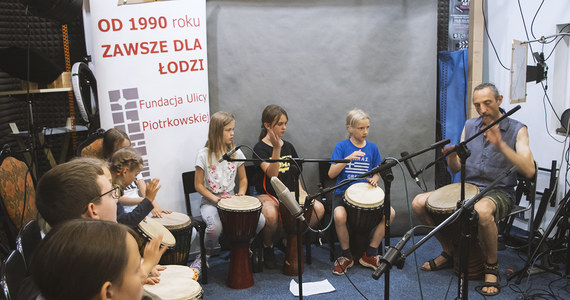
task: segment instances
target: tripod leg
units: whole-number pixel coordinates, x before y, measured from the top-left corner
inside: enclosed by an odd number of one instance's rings
[[[528,273],[529,269],[537,255],[541,246],[546,240],[560,219],[568,209],[570,194],[568,191],[561,201],[553,217],[541,239],[535,249],[533,253],[529,256],[525,265],[521,270],[515,272],[509,280],[513,278],[517,277],[516,283],[520,284],[524,275]]]
[[[565,276],[568,277],[570,273],[570,245],[569,247],[570,239],[570,230],[566,230],[566,252],[565,271]]]

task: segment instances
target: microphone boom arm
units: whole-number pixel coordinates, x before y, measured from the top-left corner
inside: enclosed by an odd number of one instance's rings
[[[417,176],[423,172],[440,161],[444,159],[452,153],[460,151],[465,151],[466,147],[466,144],[494,126],[520,109],[522,107],[519,105],[517,105],[489,125],[482,129],[474,135],[468,139],[462,142],[455,146],[455,148],[449,151],[442,156],[431,162],[423,168],[418,171]]]

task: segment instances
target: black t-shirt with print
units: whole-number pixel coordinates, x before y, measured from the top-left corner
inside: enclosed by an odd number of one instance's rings
[[[276,194],[270,182],[270,178],[266,176],[260,166],[260,162],[256,162],[255,165],[257,166],[256,170],[255,185],[258,194],[270,194],[276,197]],[[297,168],[290,162],[279,162],[279,172],[278,177],[290,191],[294,191],[294,178],[293,180],[292,170]],[[260,140],[254,147],[254,151],[263,159],[267,159],[270,158],[273,152],[273,147]],[[284,144],[281,148],[280,158],[285,159],[289,157],[296,158],[298,157],[297,153],[293,145],[283,139]],[[265,182],[265,189],[264,186],[264,180]],[[256,158],[255,154],[253,157]]]

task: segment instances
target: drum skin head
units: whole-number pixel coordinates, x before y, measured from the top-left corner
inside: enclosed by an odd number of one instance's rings
[[[366,182],[360,182],[352,185],[346,190],[344,195],[346,201],[358,207],[368,208],[372,208],[380,206],[383,204],[385,195],[384,191],[381,188],[377,186],[376,187]]]
[[[228,210],[241,211],[247,211],[256,209],[261,207],[261,203],[256,197],[248,196],[234,196],[230,198],[222,198],[217,204],[219,208]]]
[[[161,224],[153,219],[154,218],[145,217],[145,219],[139,223],[138,227],[144,233],[151,238],[158,237],[161,233],[163,236],[162,243],[167,245],[169,247],[175,246],[176,242],[175,238],[169,230]]]
[[[426,206],[429,211],[436,213],[449,213],[455,211],[457,207],[457,203],[461,197],[461,183],[454,183],[440,188],[433,192],[428,198],[426,202]],[[479,189],[475,185],[466,183],[465,186],[465,191],[466,199],[470,199],[479,193]]]
[[[173,212],[169,214],[166,214],[163,213],[161,218],[153,217],[152,219],[159,223],[168,229],[177,229],[182,228],[188,226],[191,222],[190,217],[185,214],[177,212]]]
[[[194,280],[195,272],[192,268],[186,266],[176,265],[167,265],[165,270],[161,272],[160,278],[161,278],[160,282],[154,285],[144,285],[145,290],[158,296],[164,300],[176,300],[197,299],[201,298],[202,289],[199,283]]]

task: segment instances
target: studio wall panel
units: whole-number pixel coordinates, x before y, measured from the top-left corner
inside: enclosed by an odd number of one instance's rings
[[[401,151],[413,152],[434,143],[435,137],[436,89],[437,1],[397,1],[324,1],[312,0],[308,1],[207,1],[209,83],[212,113],[219,110],[230,111],[235,115],[237,122],[235,143],[253,146],[257,141],[261,125],[261,112],[266,105],[273,103],[283,106],[290,116],[285,139],[292,142],[302,158],[329,158],[336,143],[346,137],[345,121],[346,111],[356,107],[365,110],[371,116],[371,129],[368,139],[378,145],[383,157],[398,157]],[[393,228],[398,233],[403,233],[409,226],[403,178],[400,169],[394,168],[395,180],[392,185],[392,203],[398,215]],[[317,191],[318,167],[306,162],[304,174],[311,194]],[[416,167],[421,168],[435,157],[431,151],[415,159]],[[422,191],[405,174],[411,197]],[[433,188],[433,169],[424,176],[429,188]],[[246,157],[252,153],[245,149]]]

